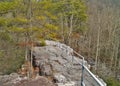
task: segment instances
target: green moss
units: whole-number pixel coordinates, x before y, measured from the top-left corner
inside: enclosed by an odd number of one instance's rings
[[[111,78],[108,78],[105,80],[107,84],[107,86],[120,86],[120,82],[115,79],[110,77]]]
[[[45,40],[41,40],[40,45],[42,46],[46,46]]]

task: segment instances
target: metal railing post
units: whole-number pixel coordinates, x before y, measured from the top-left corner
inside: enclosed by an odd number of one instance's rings
[[[84,81],[84,57],[82,60],[82,69],[81,82],[81,86],[85,86]]]
[[[78,62],[82,67],[82,71],[81,80],[81,86],[85,86],[84,81],[84,71],[85,71],[89,74],[90,74],[93,79],[97,82],[99,86],[107,86],[107,85],[102,83],[90,70],[86,67],[84,63],[85,63],[84,58],[84,57],[75,51],[74,52],[75,54],[82,58],[82,64],[76,59],[74,57],[74,61],[75,59],[77,63]]]

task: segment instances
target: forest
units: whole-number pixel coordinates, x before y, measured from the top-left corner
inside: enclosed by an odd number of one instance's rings
[[[13,72],[17,72],[18,70],[24,62],[25,60],[25,55],[28,53],[27,49],[31,47],[31,43],[33,43],[37,41],[52,40],[61,42],[66,44],[70,46],[79,53],[83,55],[88,62],[93,67],[92,71],[102,77],[108,84],[108,86],[120,86],[120,37],[120,1],[118,0],[0,0],[0,75],[9,74]]]

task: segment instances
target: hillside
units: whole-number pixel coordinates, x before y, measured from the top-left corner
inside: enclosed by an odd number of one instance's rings
[[[91,73],[89,69],[88,70],[88,66],[90,69],[90,65],[85,61],[84,62],[84,74],[81,72],[83,71],[82,66],[82,59],[79,57],[74,55],[73,53],[74,53],[73,49],[66,45],[58,42],[52,41],[48,41],[47,39],[46,44],[46,46],[40,47],[39,46],[33,47],[33,53],[32,57],[33,61],[32,60],[33,67],[33,71],[32,76],[36,77],[31,80],[22,78],[21,77],[21,81],[20,78],[17,74],[16,77],[17,78],[12,78],[8,80],[5,78],[1,76],[0,82],[4,81],[5,86],[8,85],[10,86],[11,85],[9,84],[14,82],[15,86],[29,86],[27,85],[33,86],[36,82],[36,86],[41,86],[48,81],[44,79],[46,78],[42,78],[41,76],[45,77],[48,78],[49,81],[52,82],[58,86],[76,86],[80,85],[81,81],[82,81],[81,78],[83,74],[83,83],[87,86],[99,86],[100,84],[98,83],[101,82],[101,85],[102,86],[106,86],[106,83],[101,79],[97,76],[93,74],[91,75],[92,71]],[[8,76],[6,77],[14,77],[15,74]],[[42,83],[42,82],[38,80],[46,81]],[[39,68],[38,72],[37,69],[37,68]],[[99,82],[96,81],[97,79]],[[48,84],[44,85],[47,86],[47,85]],[[25,74],[24,77],[26,76]],[[94,78],[97,77],[96,79]],[[40,85],[38,84],[41,83]],[[28,70],[27,72],[29,72]],[[38,75],[42,75],[40,76]],[[40,78],[37,78],[38,77]],[[14,80],[11,80],[12,79]],[[20,83],[21,82],[23,83]]]
[[[119,0],[0,0],[0,75],[8,75],[14,72],[18,73],[21,72],[20,68],[23,68],[26,64],[31,66],[30,61],[32,58],[30,54],[32,54],[30,51],[33,47],[38,46],[44,46],[46,45],[45,40],[59,41],[61,43],[65,44],[69,46],[79,54],[83,55],[85,60],[87,61],[90,66],[92,66],[91,71],[97,75],[101,77],[102,77],[109,86],[119,86],[120,76],[120,38],[120,13],[119,8],[120,10],[120,5]],[[32,72],[32,68],[28,68],[29,72],[27,75],[30,78],[32,78],[31,74]],[[37,43],[39,40],[41,43]],[[37,68],[37,72],[38,70],[40,68]],[[50,67],[47,68],[51,68],[51,65]],[[76,68],[75,71],[77,71]]]

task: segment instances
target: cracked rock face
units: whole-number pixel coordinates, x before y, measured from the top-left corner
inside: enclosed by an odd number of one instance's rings
[[[76,80],[74,81],[78,80],[76,81],[80,80],[81,74],[82,73],[77,71],[81,71],[81,67],[78,63],[74,61],[73,63],[72,60],[72,55],[70,55],[65,52],[66,50],[61,49],[56,46],[45,46],[43,47],[34,47],[33,52],[34,58],[36,63],[35,64],[39,65],[40,69],[40,73],[41,73],[46,76],[52,76],[57,73],[59,73],[65,76],[67,80]],[[76,58],[79,60],[82,60],[80,59]]]
[[[55,78],[58,84],[58,86],[77,86],[75,85],[79,86],[81,81],[82,67],[80,64],[82,64],[82,59],[79,58],[73,55],[73,49],[68,46],[64,44],[62,44],[58,42],[50,41],[46,41],[47,46],[41,47],[34,47],[33,50],[33,57],[35,66],[39,67],[40,71],[39,71],[41,76],[42,75],[48,77],[52,77],[54,81]],[[91,74],[90,76],[88,72],[84,72],[84,81],[86,86],[99,86],[97,82],[96,84],[96,81],[92,79]],[[84,65],[89,68],[89,66],[85,60]],[[74,85],[69,83],[72,81],[74,82]],[[67,85],[62,85],[65,84],[65,81]],[[55,75],[58,74],[57,76]],[[104,86],[106,86],[105,84]],[[68,85],[69,84],[71,85]]]

